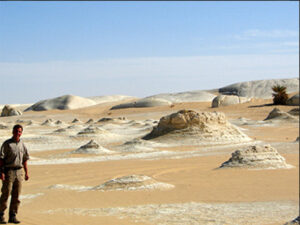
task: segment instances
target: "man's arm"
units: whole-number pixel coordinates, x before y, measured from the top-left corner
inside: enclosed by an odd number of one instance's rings
[[[27,160],[23,162],[23,166],[25,173],[25,180],[27,181],[29,179],[28,170],[27,164]]]
[[[4,181],[5,180],[4,167],[4,163],[3,159],[0,158],[0,179]]]

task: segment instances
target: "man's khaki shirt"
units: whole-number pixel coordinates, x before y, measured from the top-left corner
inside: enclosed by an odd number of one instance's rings
[[[0,159],[2,159],[4,163],[4,167],[8,168],[11,167],[23,167],[23,163],[29,159],[29,156],[28,151],[26,147],[21,139],[17,142],[12,138],[7,140],[2,144],[0,151]]]

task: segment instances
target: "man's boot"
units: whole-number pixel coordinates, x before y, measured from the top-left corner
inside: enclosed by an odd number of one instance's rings
[[[4,213],[2,213],[4,212],[0,213],[0,224],[6,224],[6,222],[4,218]]]
[[[19,219],[18,221],[15,214],[10,214],[8,222],[9,223],[19,224],[20,223]]]

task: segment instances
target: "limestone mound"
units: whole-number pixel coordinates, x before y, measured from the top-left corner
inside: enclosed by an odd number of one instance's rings
[[[22,115],[22,114],[23,113],[18,110],[14,108],[9,105],[5,105],[3,109],[2,108],[1,117],[15,116]]]
[[[226,106],[235,104],[239,104],[243,103],[248,102],[252,99],[249,98],[236,96],[234,95],[219,95],[213,99],[212,104],[212,108],[223,106]]]
[[[281,156],[277,151],[277,150],[269,145],[259,146],[260,145],[255,145],[253,146],[248,146],[247,148],[240,150],[236,150],[236,151],[232,153],[232,157],[221,165],[220,168],[231,168],[235,167],[242,168],[269,169],[285,168],[283,169],[285,169],[293,167],[290,165],[286,164],[284,157]]]
[[[174,185],[158,182],[150,177],[143,175],[128,175],[130,176],[125,176],[113,179],[93,188],[95,190],[113,191],[124,190],[135,190],[152,189],[156,189],[165,190],[169,189],[174,188]]]
[[[223,87],[218,90],[220,94],[227,95],[235,95],[243,97],[247,97],[258,98],[268,99],[272,98],[272,92],[273,94],[272,88],[273,86],[278,85],[287,87],[287,93],[299,92],[299,78],[293,78],[291,79],[278,79],[264,80],[260,80],[245,82],[237,83]]]
[[[1,124],[0,125],[0,129],[7,129],[8,127],[8,126]]]
[[[70,153],[75,154],[110,154],[113,152],[101,146],[92,139],[86,144],[75,150]]]
[[[292,115],[277,108],[274,108],[264,120],[267,121],[265,120],[270,120],[285,121],[298,122],[299,120],[300,119]]]
[[[203,143],[208,144],[236,143],[241,142],[249,141],[251,140],[248,136],[243,133],[235,126],[229,123],[226,119],[224,114],[219,112],[203,112],[199,113],[192,110],[181,110],[175,113],[162,117],[159,122],[158,125],[153,128],[152,132],[141,138],[146,140],[155,139],[155,141],[165,141],[171,139],[173,143],[179,142],[183,142],[184,139],[188,140],[192,139],[199,144]]]
[[[71,123],[79,123],[80,121],[76,118],[75,117]]]
[[[112,107],[111,110],[117,109],[130,108],[137,108],[152,107],[168,105],[171,105],[171,102],[166,100],[157,98],[150,97],[148,98],[141,99],[139,100],[134,102],[121,104],[117,105]]]
[[[43,111],[57,109],[61,110],[74,109],[86,107],[91,106],[96,104],[96,102],[90,99],[77,96],[69,95],[66,95],[59,97],[40,101],[31,106],[24,111],[31,111],[29,110],[38,111]]]
[[[288,113],[295,116],[299,116],[299,112],[300,108],[295,108],[291,110],[288,112]]]
[[[293,96],[287,100],[287,105],[298,106],[299,106],[299,100],[300,96],[299,98],[299,93]]]
[[[102,133],[107,133],[107,131],[103,129],[96,127],[95,127],[91,125],[91,126],[88,127],[84,129],[79,132],[78,131],[78,135],[92,135]]]
[[[94,123],[94,120],[93,119],[90,119],[85,123],[88,124]]]
[[[47,126],[53,126],[54,124],[54,122],[51,118],[46,120],[40,125]]]

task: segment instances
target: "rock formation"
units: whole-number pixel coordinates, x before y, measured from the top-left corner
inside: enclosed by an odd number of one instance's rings
[[[255,145],[253,146],[248,146],[247,148],[240,150],[236,150],[236,151],[232,153],[232,157],[221,165],[220,168],[234,168],[234,167],[262,169],[269,169],[286,168],[290,168],[293,166],[286,164],[285,160],[277,151],[277,150],[269,145],[259,146],[260,145]]]
[[[110,180],[100,185],[93,188],[95,190],[102,190],[106,191],[111,190],[109,191],[116,190],[131,190],[152,189],[161,189],[163,190],[173,188],[174,186],[170,184],[158,182],[153,179],[150,177],[143,175],[128,175],[130,176],[125,176]]]
[[[70,153],[75,154],[110,154],[113,152],[101,146],[92,139],[86,144],[75,150]]]
[[[245,82],[237,83],[230,85],[224,87],[219,89],[219,93],[226,95],[235,95],[243,97],[261,98],[266,99],[272,98],[272,87],[276,85],[279,85],[287,87],[287,93],[299,92],[299,78],[293,78],[291,79],[278,79],[264,80],[260,80]]]
[[[3,109],[2,110],[1,117],[15,116],[22,115],[22,114],[23,113],[18,110],[14,108],[9,105],[5,105]]]
[[[37,111],[41,111],[57,109],[61,110],[74,109],[86,107],[91,106],[96,104],[97,103],[92,100],[87,98],[83,98],[78,96],[66,95],[63,96],[51,99],[43,100],[36,103],[25,110],[26,111],[31,111],[29,110]]]
[[[224,114],[219,112],[204,112],[198,113],[194,111],[190,110],[181,110],[177,112],[161,118],[157,126],[154,127],[151,133],[147,134],[143,139],[147,140],[151,139],[155,139],[155,141],[171,141],[174,143],[179,142],[184,143],[185,139],[190,144],[214,144],[235,143],[248,141],[252,140],[248,136],[243,133],[235,126],[229,123],[226,119]]]
[[[250,99],[245,97],[241,97],[233,95],[220,95],[216,97],[215,97],[212,102],[212,108],[218,107],[221,106],[226,106],[235,104],[239,104],[247,102],[251,101],[250,100]]]
[[[267,120],[286,121],[297,122],[299,121],[299,118],[288,113],[281,110],[277,108],[274,108],[264,120],[266,121]]]

